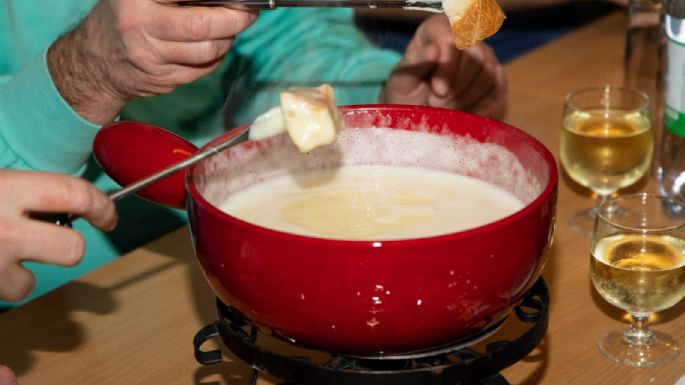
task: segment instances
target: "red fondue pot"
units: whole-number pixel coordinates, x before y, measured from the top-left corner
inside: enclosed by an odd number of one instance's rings
[[[451,110],[415,106],[366,105],[341,108],[347,127],[357,127],[362,136],[377,127],[423,132],[438,139],[436,147],[416,151],[421,145],[407,141],[378,143],[376,148],[356,147],[354,140],[333,150],[318,149],[310,155],[299,155],[284,135],[256,142],[246,142],[204,161],[185,172],[185,191],[171,178],[161,190],[185,197],[196,254],[209,285],[220,299],[234,308],[257,327],[300,345],[346,353],[402,353],[442,345],[475,334],[505,318],[539,276],[551,247],[557,197],[557,169],[553,156],[540,142],[523,132],[499,121]],[[337,166],[347,151],[356,152],[352,163],[416,165],[473,175],[510,191],[525,203],[525,208],[505,218],[474,229],[433,237],[395,241],[346,241],[300,236],[251,225],[221,211],[216,206],[232,192],[287,171]],[[454,142],[506,148],[511,158],[508,162],[489,155],[467,165],[451,162],[451,157],[471,159],[472,155],[459,154],[462,148]],[[113,159],[106,157],[107,136],[117,129],[116,125],[104,129],[94,145],[98,158],[110,175],[122,173],[108,169]],[[190,144],[182,144],[187,156],[194,148]],[[317,161],[316,151],[329,152]],[[141,177],[150,170],[138,170]],[[147,197],[155,199],[154,191]]]

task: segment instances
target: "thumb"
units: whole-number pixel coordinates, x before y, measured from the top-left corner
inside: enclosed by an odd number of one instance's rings
[[[418,45],[410,45],[407,49],[402,59],[392,72],[386,84],[386,90],[389,96],[406,96],[416,92],[420,89],[422,85],[427,85],[431,75],[438,63],[439,50],[434,44],[422,46]]]
[[[5,366],[0,365],[0,385],[16,385],[18,384],[15,376],[11,369]]]

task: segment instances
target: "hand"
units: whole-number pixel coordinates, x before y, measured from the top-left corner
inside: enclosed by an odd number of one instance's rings
[[[83,237],[75,231],[49,223],[33,220],[28,217],[29,212],[65,212],[82,216],[99,229],[110,230],[115,227],[117,218],[114,204],[106,195],[84,180],[73,177],[50,173],[6,170],[0,170],[0,299],[15,301],[26,297],[34,287],[34,278],[30,272],[21,265],[22,261],[29,260],[65,266],[71,266],[79,262],[83,255],[85,246]]]
[[[491,48],[483,43],[462,51],[457,50],[451,36],[451,28],[445,15],[434,15],[421,24],[409,44],[400,63],[396,66],[385,85],[380,98],[381,103],[425,105],[458,109],[488,116],[496,116],[504,110],[506,91],[506,78],[502,67]]]
[[[197,7],[176,5],[177,0],[100,0],[86,18],[77,28],[54,43],[48,52],[48,66],[57,89],[76,112],[86,119],[97,124],[103,124],[112,120],[130,99],[170,92],[179,85],[189,83],[213,71],[230,48],[237,34],[247,28],[256,18],[256,13],[234,10],[222,7]]]
[[[15,376],[11,369],[5,366],[1,365],[0,366],[0,385],[17,385],[17,381]]]

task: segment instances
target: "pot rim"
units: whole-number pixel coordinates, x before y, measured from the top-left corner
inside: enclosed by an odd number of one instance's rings
[[[199,191],[193,181],[193,176],[196,166],[188,168],[185,175],[186,201],[186,206],[190,207],[191,201],[200,206],[207,212],[223,221],[227,221],[253,232],[259,232],[271,238],[277,237],[293,241],[303,241],[328,244],[335,243],[339,246],[354,247],[366,247],[370,244],[374,247],[406,247],[410,244],[415,246],[474,236],[492,231],[508,225],[528,215],[542,205],[557,190],[558,182],[558,174],[556,161],[549,149],[536,138],[522,130],[501,121],[461,111],[435,107],[406,105],[364,104],[339,106],[341,112],[369,109],[377,111],[407,111],[412,112],[434,110],[445,110],[452,114],[465,115],[487,122],[494,122],[521,133],[532,147],[537,150],[547,166],[549,174],[548,180],[542,191],[536,198],[521,209],[510,215],[477,227],[455,232],[428,237],[408,238],[389,240],[348,240],[302,235],[276,230],[258,225],[239,219],[224,212],[205,199]],[[204,145],[202,149],[223,138],[224,134]]]

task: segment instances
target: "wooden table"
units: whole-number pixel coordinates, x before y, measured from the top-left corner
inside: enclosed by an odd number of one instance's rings
[[[194,361],[191,339],[202,326],[215,320],[214,298],[196,264],[188,232],[183,228],[123,257],[119,260],[33,302],[0,316],[0,363],[7,364],[17,372],[22,385],[73,384],[246,384],[251,369],[224,350],[224,363],[204,367]],[[639,369],[620,366],[603,357],[598,350],[597,341],[605,332],[628,326],[624,314],[608,305],[594,294],[589,278],[589,239],[570,231],[566,221],[573,211],[591,205],[590,195],[562,179],[560,186],[557,229],[553,251],[544,274],[552,295],[549,331],[543,343],[529,358],[510,367],[503,373],[512,384],[674,384],[685,372],[685,354],[668,364],[654,368]],[[563,95],[570,90],[586,85],[621,82],[622,70],[624,16],[615,13],[522,57],[506,66],[510,81],[510,101],[506,121],[528,131],[543,141],[553,152],[557,151]],[[685,345],[685,317],[681,317],[682,305],[658,315],[655,327],[673,335]],[[267,378],[261,378],[260,383],[274,383]]]

